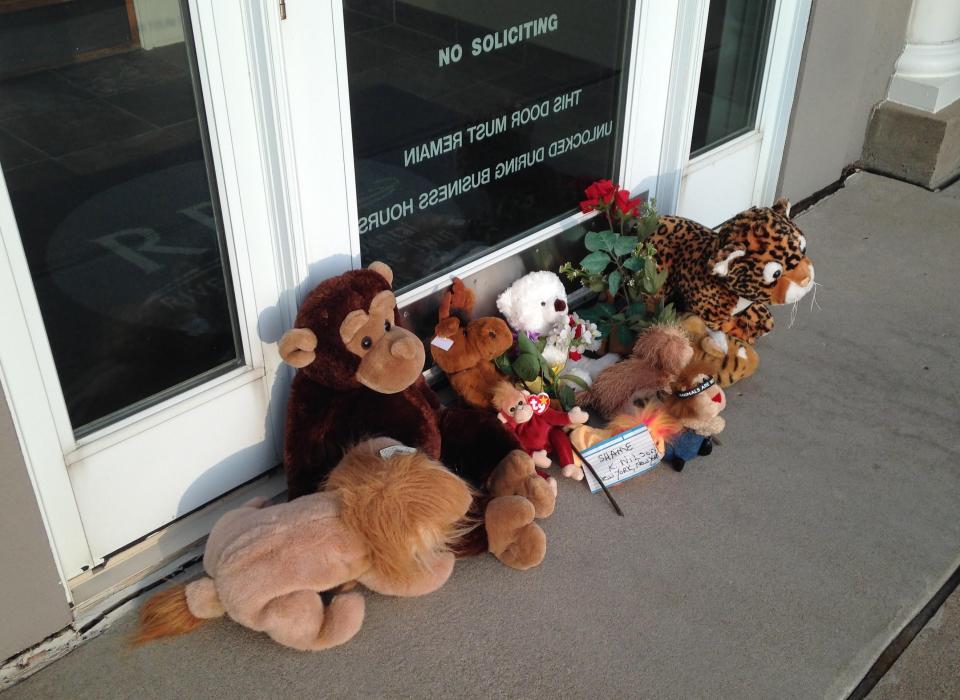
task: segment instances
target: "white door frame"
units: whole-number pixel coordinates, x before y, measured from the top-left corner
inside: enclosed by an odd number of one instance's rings
[[[759,149],[757,175],[753,184],[753,205],[770,204],[775,197],[806,35],[812,0],[777,0],[772,23],[757,118],[757,131],[763,135]],[[660,167],[663,176],[657,194],[661,213],[674,213],[677,209],[684,175],[688,168],[714,154],[711,150],[690,161],[690,150],[710,0],[679,0],[678,17],[668,112],[668,121]]]
[[[247,479],[277,464],[281,451],[283,411],[266,414],[272,388],[287,381],[273,342],[291,321],[297,302],[285,293],[293,274],[287,262],[285,219],[276,212],[277,191],[284,191],[266,135],[276,134],[261,82],[266,72],[264,48],[257,13],[264,9],[255,1],[189,0],[193,31],[224,224],[245,365],[78,440],[74,438],[7,189],[0,185],[0,293],[5,301],[0,308],[0,383],[6,396],[68,600],[72,597],[67,582],[102,562],[108,545],[95,548],[83,523],[76,484],[71,481],[71,472],[112,452],[129,461],[109,468],[136,473],[142,462],[157,458],[147,445],[151,436],[158,436],[171,469],[176,467],[176,454],[167,447],[187,438],[195,442],[179,446],[215,463],[221,453],[238,444],[251,450],[236,478]],[[198,431],[191,419],[197,415],[222,416],[228,424],[223,431]],[[236,410],[246,417],[230,422]],[[175,516],[169,512],[160,526]]]

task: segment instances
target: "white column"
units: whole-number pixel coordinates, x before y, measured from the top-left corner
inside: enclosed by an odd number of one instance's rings
[[[888,100],[930,112],[937,112],[960,98],[960,0],[914,0],[907,32],[907,43],[899,60],[889,88]]]

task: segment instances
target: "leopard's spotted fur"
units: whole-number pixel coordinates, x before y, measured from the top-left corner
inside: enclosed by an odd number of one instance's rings
[[[750,208],[712,230],[688,219],[670,216],[660,217],[658,228],[649,240],[657,249],[657,263],[669,272],[664,291],[683,308],[700,316],[709,328],[751,342],[773,329],[774,321],[765,304],[781,304],[795,301],[813,287],[814,267],[807,257],[805,238],[789,216],[789,203],[779,199],[772,208]]]

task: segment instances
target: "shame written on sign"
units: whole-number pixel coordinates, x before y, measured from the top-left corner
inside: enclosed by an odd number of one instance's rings
[[[642,425],[614,436],[582,451],[582,455],[591,465],[605,485],[609,487],[630,479],[656,466],[661,460],[661,456],[646,426]],[[601,491],[601,486],[588,469],[584,469],[587,483],[592,493]]]

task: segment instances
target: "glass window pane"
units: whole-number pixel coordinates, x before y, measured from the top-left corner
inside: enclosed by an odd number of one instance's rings
[[[178,0],[92,0],[64,3],[21,0],[0,11],[0,159],[72,424],[82,434],[242,362],[216,195],[210,170],[192,46],[186,44]],[[139,32],[137,19],[148,16],[151,21]]]
[[[615,173],[619,150],[623,88],[633,4],[627,0],[586,3],[575,0],[487,0],[481,3],[456,0],[344,0],[350,99],[360,223],[361,256],[365,262],[381,258],[393,266],[401,289],[482,255],[516,237],[572,213],[587,183]]]
[[[710,4],[691,149],[691,154],[695,155],[734,138],[755,128],[761,85],[767,50],[774,0],[711,0]]]

